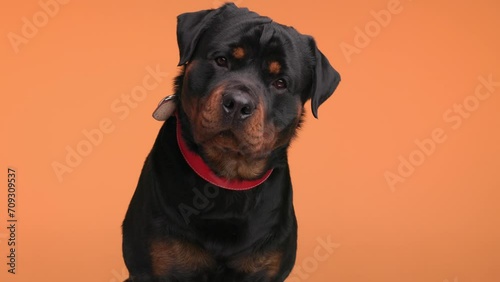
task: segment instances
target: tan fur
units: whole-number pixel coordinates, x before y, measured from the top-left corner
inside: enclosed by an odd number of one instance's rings
[[[233,49],[233,57],[237,59],[242,59],[244,58],[246,53],[244,48],[242,47],[237,47]]]
[[[266,166],[265,154],[271,150],[275,140],[274,127],[264,129],[264,116],[262,103],[258,103],[258,106],[252,115],[246,122],[243,128],[234,133],[227,136],[218,135],[204,142],[199,138],[206,157],[216,172],[221,176],[231,179],[254,179],[261,175],[264,171]],[[204,129],[214,126],[218,127],[218,118],[221,113],[211,108],[212,104],[219,105],[221,99],[212,96],[206,101],[207,105],[202,112],[202,125]],[[211,95],[217,95],[216,92]],[[216,113],[212,116],[210,113]],[[219,101],[214,103],[213,100]]]
[[[233,128],[230,133],[222,128],[222,122],[223,110],[221,105],[222,97],[225,91],[226,85],[219,85],[206,95],[201,98],[195,99],[185,93],[181,96],[183,108],[191,124],[194,141],[202,148],[202,153],[211,168],[220,176],[230,179],[254,179],[263,174],[267,164],[267,158],[272,150],[285,144],[291,137],[279,133],[272,123],[266,123],[262,100],[257,102],[257,107],[251,116],[238,128]],[[186,74],[184,83],[187,85],[188,76]],[[297,118],[297,124],[300,117],[300,112]]]
[[[276,74],[276,75],[280,73],[281,69],[281,64],[279,62],[275,61],[271,61],[268,68],[270,73],[272,74]]]
[[[231,262],[230,265],[235,268],[241,271],[249,274],[253,274],[262,271],[266,271],[268,276],[271,278],[275,277],[279,271],[282,259],[282,253],[277,251],[273,251],[265,254],[254,254],[249,257],[240,258]]]
[[[174,240],[169,240],[165,241],[154,241],[151,245],[151,254],[153,273],[156,276],[160,277],[165,275],[174,269],[185,271],[205,269],[213,267],[215,263],[214,259],[204,250],[192,244],[185,242]]]

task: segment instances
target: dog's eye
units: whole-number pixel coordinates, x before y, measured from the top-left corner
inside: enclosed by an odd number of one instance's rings
[[[287,84],[285,80],[283,79],[277,79],[277,80],[273,82],[273,86],[277,89],[280,90],[285,89],[287,88]]]
[[[215,57],[215,61],[218,66],[223,67],[228,67],[228,63],[227,58],[221,56],[216,58]]]

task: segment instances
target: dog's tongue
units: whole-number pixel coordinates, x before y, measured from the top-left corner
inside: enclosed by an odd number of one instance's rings
[[[170,95],[162,99],[153,113],[153,118],[159,121],[164,121],[168,119],[173,113],[174,112],[176,107],[175,98],[175,93],[174,95]]]

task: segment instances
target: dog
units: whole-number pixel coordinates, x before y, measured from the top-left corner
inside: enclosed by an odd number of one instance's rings
[[[175,79],[175,94],[164,99],[154,113],[154,118],[164,121],[151,151],[147,157],[123,223],[123,257],[129,272],[128,282],[159,281],[206,281],[271,282],[284,281],[294,267],[297,245],[297,224],[292,201],[292,186],[287,159],[287,150],[304,117],[304,104],[310,99],[312,113],[317,119],[319,106],[332,95],[340,81],[340,76],[319,49],[311,36],[301,34],[293,28],[276,23],[269,18],[229,3],[218,8],[178,15],[177,32],[181,72]]]

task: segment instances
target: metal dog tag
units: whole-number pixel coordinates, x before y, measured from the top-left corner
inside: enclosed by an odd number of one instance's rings
[[[153,118],[159,121],[164,121],[166,120],[172,115],[176,108],[176,103],[175,101],[176,95],[174,94],[166,97],[161,100],[156,109],[153,113]]]

